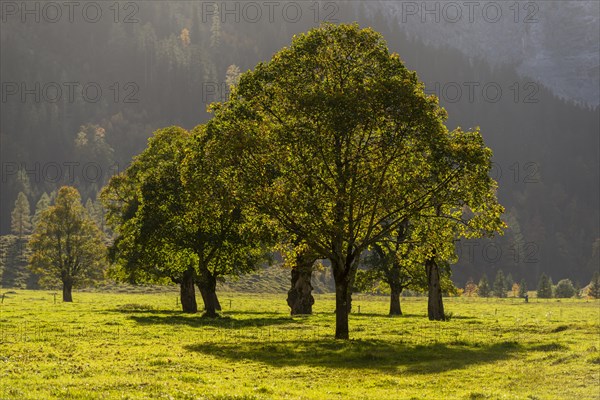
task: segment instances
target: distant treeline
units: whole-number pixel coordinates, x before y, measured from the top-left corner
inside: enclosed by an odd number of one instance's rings
[[[208,120],[207,105],[225,95],[227,72],[233,64],[244,71],[290,42],[292,35],[316,23],[311,17],[295,23],[221,23],[219,19],[205,19],[199,2],[140,2],[137,23],[115,23],[109,17],[94,24],[83,22],[47,24],[25,23],[12,18],[2,25],[2,83],[19,92],[2,100],[0,131],[2,178],[0,197],[0,234],[10,233],[10,218],[19,192],[24,192],[33,208],[44,192],[49,193],[64,184],[72,184],[80,190],[83,200],[93,200],[112,174],[125,168],[133,156],[145,147],[147,138],[160,126],[178,125],[189,128]],[[459,244],[461,257],[452,277],[461,288],[470,276],[477,281],[484,275],[495,276],[500,269],[518,279],[537,282],[542,273],[586,283],[600,264],[598,136],[600,129],[598,111],[557,99],[539,82],[522,80],[510,65],[494,68],[477,59],[469,59],[457,51],[425,45],[417,38],[411,40],[382,15],[363,19],[352,6],[339,11],[340,20],[355,20],[378,29],[410,68],[416,70],[430,93],[436,93],[449,113],[448,127],[479,125],[487,144],[494,152],[494,177],[499,183],[499,201],[507,208],[505,219],[509,227],[503,237]],[[23,240],[3,235],[4,276],[22,261],[22,253],[16,252]],[[103,94],[94,102],[91,94],[99,86]],[[39,98],[21,90],[38,90]],[[56,90],[61,90],[61,99],[54,101]],[[73,86],[74,98],[67,96]],[[25,282],[25,277],[9,278]]]

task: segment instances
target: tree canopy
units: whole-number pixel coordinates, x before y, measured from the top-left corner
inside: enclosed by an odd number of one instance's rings
[[[207,131],[230,156],[227,161],[231,177],[239,184],[238,194],[256,209],[272,218],[286,231],[302,240],[322,257],[331,260],[336,286],[336,338],[347,338],[351,288],[361,254],[370,246],[382,239],[407,218],[423,218],[433,210],[437,221],[469,213],[473,216],[469,225],[454,225],[451,236],[457,233],[469,234],[467,227],[481,228],[491,215],[483,212],[492,210],[493,220],[499,224],[501,208],[495,201],[495,184],[487,174],[491,165],[491,151],[485,147],[478,131],[448,131],[444,125],[446,114],[434,96],[427,96],[415,73],[407,69],[397,54],[390,54],[382,37],[371,29],[361,29],[356,25],[325,25],[295,37],[290,47],[282,49],[269,62],[258,64],[254,70],[242,74],[228,101],[213,105],[215,116],[208,124]],[[444,258],[443,250],[438,243],[440,257]]]
[[[106,260],[106,248],[103,242],[103,235],[82,205],[79,193],[75,188],[65,186],[59,190],[54,205],[49,207],[41,214],[29,244],[32,254],[30,260],[30,264],[33,271],[41,276],[40,281],[43,285],[53,285],[62,281],[63,291],[63,301],[72,302],[72,286],[103,277],[103,271]]]
[[[206,312],[214,316],[215,308],[219,307],[215,292],[217,279],[226,275],[233,275],[254,268],[264,253],[260,247],[260,236],[244,225],[246,216],[241,207],[220,183],[218,174],[213,165],[205,159],[209,141],[201,126],[190,132],[176,126],[157,131],[149,141],[148,146],[123,173],[113,177],[103,192],[102,198],[107,210],[108,221],[117,234],[111,253],[114,276],[131,282],[160,280],[166,278],[180,284],[182,289],[182,304],[184,311],[196,312],[193,284],[197,283],[203,296]]]
[[[537,291],[537,297],[540,298],[551,298],[553,294],[552,281],[552,279],[544,273],[542,273],[538,282]]]

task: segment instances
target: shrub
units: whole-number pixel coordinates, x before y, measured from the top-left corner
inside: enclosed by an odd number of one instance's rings
[[[555,297],[560,298],[569,298],[573,297],[576,293],[576,291],[570,279],[563,279],[558,282],[556,286],[555,293]]]
[[[543,272],[538,283],[537,292],[537,297],[540,298],[551,298],[552,296],[552,281],[550,277],[549,277],[544,273]]]

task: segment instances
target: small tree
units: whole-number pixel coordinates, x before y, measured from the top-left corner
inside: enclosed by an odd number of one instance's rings
[[[32,221],[33,228],[34,230],[38,223],[42,213],[50,206],[51,202],[51,200],[49,196],[44,192],[36,204],[35,212]]]
[[[549,277],[544,273],[543,272],[538,283],[537,292],[537,297],[540,298],[551,298],[552,296],[552,281],[550,277]]]
[[[600,298],[600,273],[597,271],[595,271],[591,280],[589,288],[588,295],[589,296],[596,299]]]
[[[505,283],[504,288],[505,286],[505,292],[510,291],[511,291],[515,282],[512,276],[513,275],[509,273],[506,277],[505,279]]]
[[[573,297],[576,293],[576,291],[570,279],[563,279],[558,282],[555,291],[555,297],[560,298],[569,298]]]
[[[493,284],[493,290],[492,292],[493,296],[497,297],[502,298],[506,297],[505,283],[505,277],[502,271],[503,270],[498,270],[498,271]]]
[[[481,279],[478,285],[478,295],[481,297],[489,297],[490,295],[490,288],[488,279],[486,275],[484,274]]]
[[[528,288],[527,287],[527,283],[525,279],[522,279],[519,285],[519,289],[518,296],[521,297],[525,297],[525,295],[527,295]]]
[[[40,274],[42,283],[51,284],[62,282],[63,290],[63,301],[72,303],[72,289],[74,285],[80,284],[90,279],[101,277],[105,263],[106,248],[103,243],[102,234],[88,215],[83,207],[79,193],[75,188],[64,186],[59,191],[54,205],[42,213],[29,244],[32,252],[30,260],[30,267],[34,273]]]
[[[30,206],[27,197],[23,192],[19,192],[19,193],[15,202],[15,207],[11,214],[11,229],[14,234],[20,239],[31,232],[31,225]]]

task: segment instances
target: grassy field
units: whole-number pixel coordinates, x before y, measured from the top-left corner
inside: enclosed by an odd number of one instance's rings
[[[317,295],[314,316],[290,318],[284,296],[220,293],[224,318],[209,320],[197,315],[183,315],[178,310],[176,293],[127,294],[123,293],[74,293],[74,304],[54,303],[51,291],[17,291],[7,294],[0,308],[0,399],[268,399],[275,398],[306,399],[600,399],[600,302],[581,300],[533,300],[527,304],[519,299],[448,298],[444,304],[453,317],[449,322],[436,323],[426,320],[426,298],[403,299],[404,317],[387,318],[387,297],[354,296],[355,311],[350,318],[352,341],[334,341],[334,301],[332,295]]]

